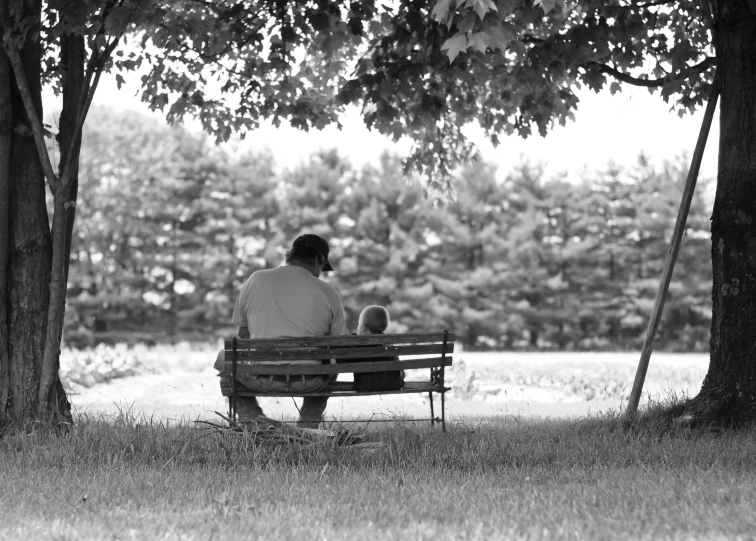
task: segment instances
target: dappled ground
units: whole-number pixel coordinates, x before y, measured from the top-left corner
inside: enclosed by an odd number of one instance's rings
[[[446,377],[453,390],[447,394],[446,413],[449,420],[471,420],[486,417],[576,417],[621,410],[630,391],[639,355],[634,353],[483,353],[463,352],[454,355],[454,365]],[[114,354],[112,348],[82,359],[82,353],[66,352],[64,367],[72,365],[72,358],[77,357],[81,365],[90,362],[90,366],[77,370],[78,377],[70,376],[71,399],[77,411],[115,413],[126,410],[158,419],[179,419],[214,418],[216,411],[227,411],[227,401],[220,395],[216,373],[212,366],[214,353],[210,348],[199,351],[186,345],[175,348],[138,348]],[[708,356],[699,354],[654,354],[649,368],[644,399],[696,394],[708,367]],[[397,417],[427,417],[429,411],[427,395],[389,395],[343,399],[330,399],[327,417],[343,420],[391,419]],[[268,398],[260,401],[267,414],[275,418],[292,419],[297,413],[295,402],[289,398]],[[411,375],[412,380],[427,377],[426,370]],[[104,358],[99,370],[97,375],[97,358]]]

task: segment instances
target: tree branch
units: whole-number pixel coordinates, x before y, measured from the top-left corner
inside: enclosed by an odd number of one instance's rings
[[[82,91],[82,102],[79,107],[79,115],[76,121],[72,138],[70,143],[68,156],[72,156],[77,144],[77,140],[83,128],[90,106],[99,83],[100,78],[105,65],[118,44],[120,37],[116,37],[105,49],[102,55],[98,55],[96,51],[92,52],[92,59],[97,55],[97,59],[94,68],[94,81],[91,81],[92,73],[88,73]],[[64,166],[62,175],[63,189],[66,191],[72,180],[70,173],[72,167],[69,159]]]
[[[78,116],[70,142],[67,157],[75,156],[74,151],[77,145],[80,145],[79,138],[103,69],[122,36],[116,36],[111,43],[107,44],[101,54],[95,45],[95,40],[91,43],[92,52],[88,61],[83,84],[77,107]],[[63,167],[61,178],[63,193],[66,193],[73,179],[71,174],[72,168],[71,161],[67,160]],[[102,9],[100,26],[94,38],[105,34],[105,24],[110,11],[116,4],[115,0],[110,0]],[[122,0],[117,3],[122,4]]]
[[[670,4],[678,2],[675,0],[659,0],[657,1],[648,2],[646,3],[634,4],[627,6],[622,6],[630,9],[639,8],[646,8],[653,7]]]
[[[750,10],[753,15],[756,15],[756,0],[747,0],[747,3]]]
[[[654,88],[663,86],[673,80],[685,78],[690,75],[702,72],[715,65],[715,57],[708,57],[701,62],[682,71],[657,79],[646,79],[638,78],[622,72],[608,65],[596,62],[591,62],[586,65],[586,69],[595,69],[599,71],[610,75],[618,80],[632,85],[650,88]]]
[[[706,14],[707,20],[712,30],[716,27],[717,13],[717,4],[716,0],[700,0],[700,4],[701,4]]]
[[[25,110],[30,123],[44,175],[47,179],[53,194],[60,184],[59,179],[55,173],[45,144],[43,126],[39,115],[35,108],[33,98],[30,91],[19,52],[16,46],[11,43],[11,37],[2,40],[2,46],[6,53],[15,76],[18,89],[21,95]],[[12,27],[5,10],[0,9],[0,32],[9,35]]]
[[[59,367],[60,342],[62,333],[67,279],[67,266],[70,255],[70,244],[66,244],[69,203],[75,203],[66,200],[71,198],[70,189],[75,178],[78,166],[78,154],[77,147],[81,144],[80,137],[86,117],[103,69],[121,37],[117,36],[100,51],[95,38],[105,35],[105,23],[108,12],[115,4],[112,0],[103,9],[100,26],[94,38],[90,43],[91,53],[77,103],[77,109],[65,164],[56,190],[54,190],[54,206],[52,230],[53,243],[52,258],[52,272],[50,282],[50,297],[48,309],[47,335],[44,349],[38,397],[38,415],[41,419],[46,414],[51,391],[56,382],[55,376]]]
[[[212,54],[207,54],[196,48],[185,45],[181,42],[177,42],[176,45],[185,52],[192,52],[202,59],[216,64],[230,72],[239,75],[243,74],[231,70],[220,63],[220,59],[228,53],[235,47],[240,50],[245,46],[250,43],[265,26],[269,21],[261,19],[255,13],[254,18],[259,20],[259,24],[253,28],[249,23],[246,37],[239,42],[232,41],[222,50]],[[159,26],[165,30],[170,31],[169,26],[161,22]]]
[[[12,129],[11,88],[10,89],[11,70],[7,57],[0,48],[0,420],[4,419],[6,406],[10,392],[10,382],[7,319],[7,267],[10,250],[9,216],[10,206],[10,172]]]

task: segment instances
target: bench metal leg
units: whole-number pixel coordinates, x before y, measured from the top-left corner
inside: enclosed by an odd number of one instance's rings
[[[442,431],[446,433],[445,420],[445,392],[441,392],[441,409]]]
[[[232,428],[237,421],[237,400],[235,396],[228,396],[229,406],[229,423],[230,423],[229,427]]]
[[[435,423],[434,409],[433,398],[433,393],[429,392],[430,409],[431,413],[431,425],[433,426]]]

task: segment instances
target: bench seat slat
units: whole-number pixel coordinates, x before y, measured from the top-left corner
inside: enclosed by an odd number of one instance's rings
[[[432,357],[396,361],[347,363],[324,365],[313,365],[294,363],[275,365],[260,364],[254,361],[236,362],[236,374],[265,375],[319,375],[345,373],[381,372],[397,370],[428,368],[433,368],[452,365],[452,356],[442,357]],[[231,374],[233,369],[233,362],[225,361],[225,374]]]
[[[237,350],[248,349],[281,349],[307,347],[342,346],[376,345],[393,344],[417,344],[443,342],[444,338],[444,332],[434,333],[388,334],[380,335],[338,336],[261,339],[237,339]],[[233,339],[225,339],[225,348],[228,352],[233,350]],[[454,333],[448,333],[447,341],[450,345],[455,339]]]
[[[333,397],[346,396],[379,395],[386,394],[406,394],[415,393],[438,392],[442,393],[449,390],[449,388],[427,382],[405,382],[404,386],[401,390],[360,392],[354,391],[353,382],[333,382],[324,389],[318,392],[304,393],[266,393],[250,391],[242,387],[236,391],[237,396],[293,396],[297,397],[306,396],[335,396]],[[222,395],[227,396],[231,396],[231,389],[229,385],[221,384]]]
[[[258,350],[237,350],[236,356],[237,360],[302,360],[363,358],[388,356],[441,354],[444,348],[443,344],[427,344],[425,345],[389,346],[357,347],[332,349],[323,347],[319,348],[302,348],[275,350],[264,349]],[[453,353],[453,344],[447,344],[446,353]],[[230,360],[233,356],[227,352],[226,359]]]

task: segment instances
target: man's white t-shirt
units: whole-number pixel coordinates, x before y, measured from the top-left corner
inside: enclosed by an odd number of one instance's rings
[[[248,327],[251,339],[269,338],[347,335],[349,332],[346,326],[343,304],[340,296],[334,287],[313,276],[307,269],[293,265],[287,265],[280,268],[260,270],[253,273],[243,285],[236,302],[231,322],[240,327]]]

